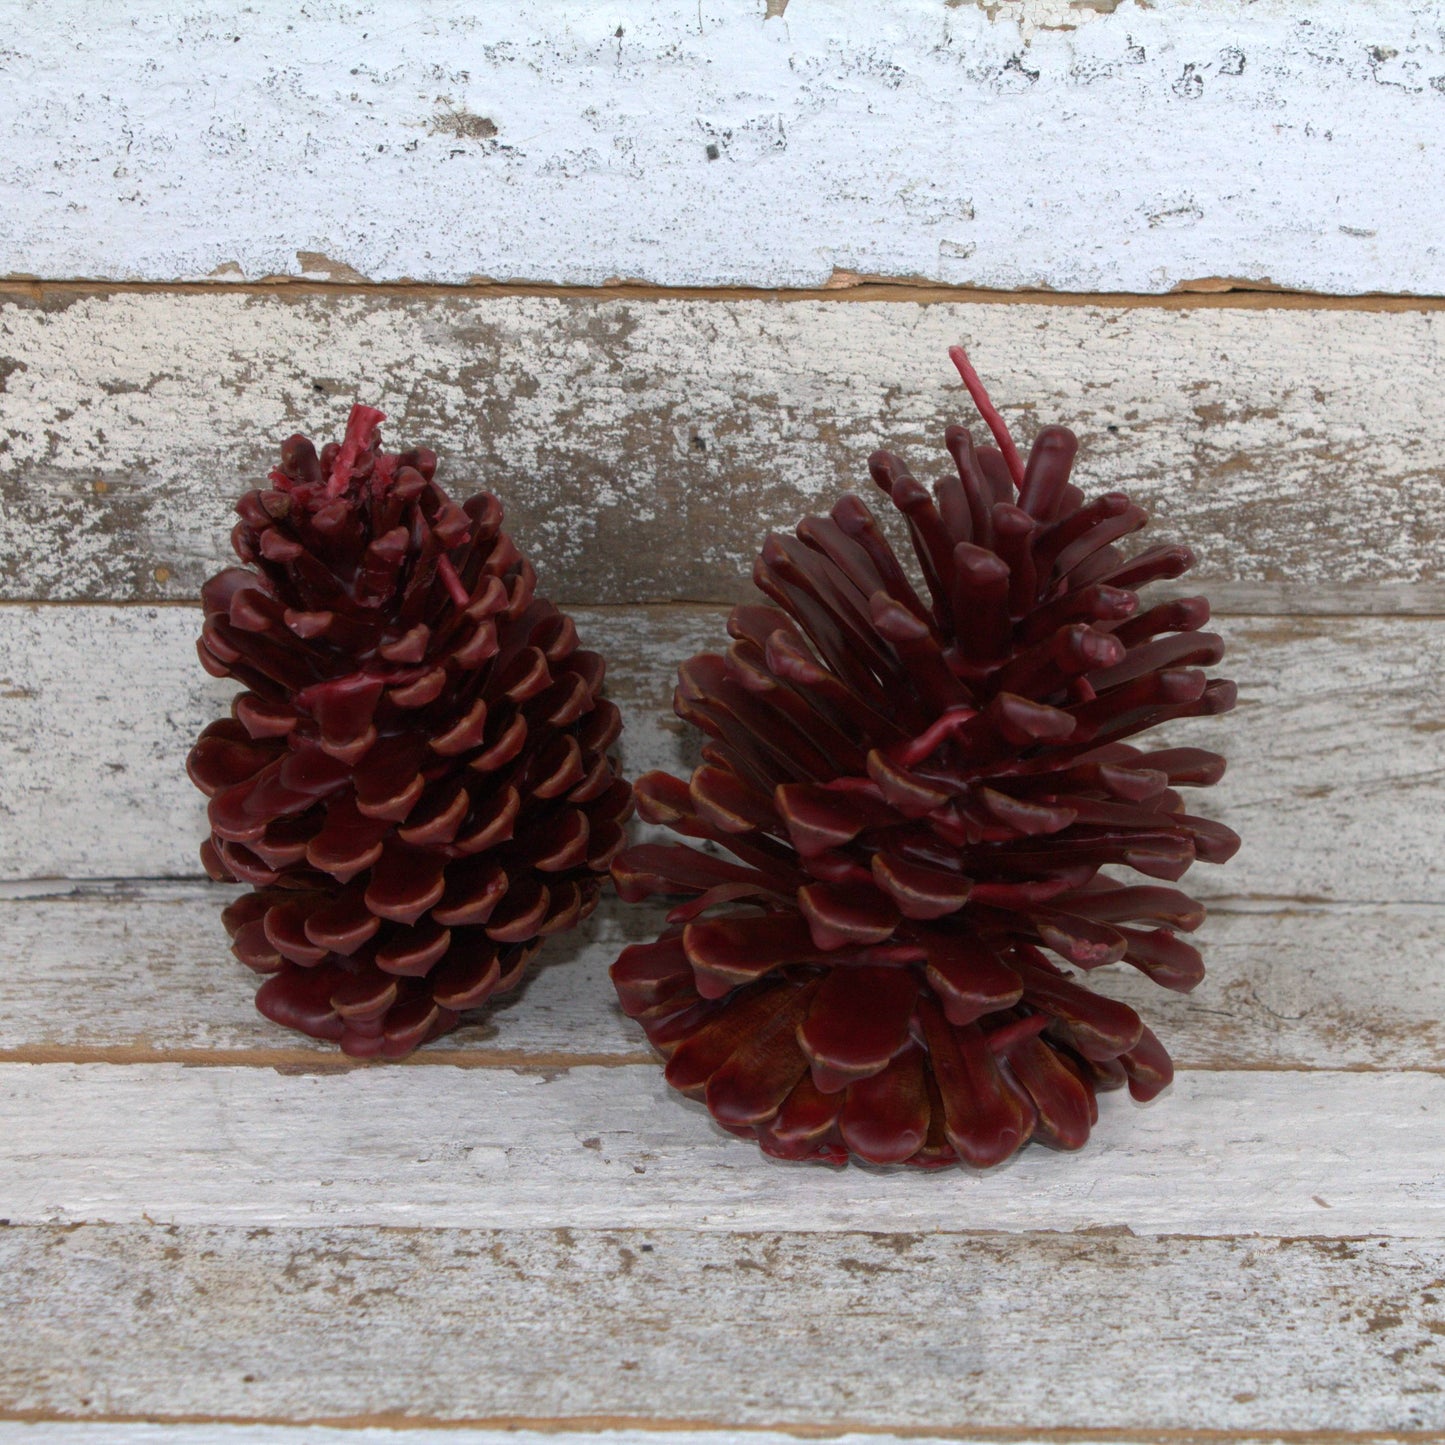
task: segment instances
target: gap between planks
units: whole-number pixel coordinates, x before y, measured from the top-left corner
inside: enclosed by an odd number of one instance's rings
[[[45,1065],[130,1065],[179,1064],[193,1068],[268,1068],[282,1074],[335,1074],[375,1067],[396,1067],[298,1048],[285,1047],[226,1050],[133,1046],[81,1047],[39,1045],[0,1050],[0,1064]],[[581,1068],[662,1067],[657,1055],[640,1051],[626,1054],[545,1053],[500,1049],[425,1048],[406,1060],[402,1066],[443,1066],[468,1070],[508,1070],[521,1074],[546,1074]],[[1176,1073],[1321,1073],[1445,1075],[1445,1065],[1409,1064],[1388,1067],[1368,1064],[1323,1064],[1220,1061],[1175,1062]]]
[[[0,299],[15,297],[38,302],[119,295],[211,295],[216,293],[265,296],[277,294],[333,296],[355,295],[425,299],[537,297],[591,301],[623,300],[893,302],[916,305],[942,303],[1172,310],[1214,309],[1348,311],[1390,313],[1445,311],[1445,296],[1375,292],[1343,294],[1277,287],[1240,278],[1204,277],[1180,282],[1169,293],[1077,292],[1042,289],[999,290],[839,271],[828,285],[813,288],[742,286],[684,287],[629,281],[592,285],[477,280],[469,283],[330,281],[277,276],[246,282],[208,281],[111,281],[100,278],[0,278]]]
[[[1302,589],[1295,584],[1221,581],[1207,585],[1216,626],[1234,618],[1271,617],[1313,619],[1396,618],[1425,621],[1445,619],[1445,586],[1431,583],[1374,586],[1362,588],[1324,586]],[[624,617],[667,609],[675,613],[690,611],[718,619],[719,639],[729,603],[716,598],[680,596],[634,602],[567,603],[565,610],[583,610],[603,616]],[[200,611],[198,597],[0,598],[0,609],[79,608],[158,608]],[[1150,605],[1174,597],[1195,595],[1198,589],[1183,582],[1157,584],[1147,595]],[[736,603],[756,603],[758,594],[740,583]]]

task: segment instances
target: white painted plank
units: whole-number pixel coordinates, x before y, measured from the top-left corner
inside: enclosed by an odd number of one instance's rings
[[[1445,312],[1025,305],[658,300],[268,291],[250,294],[49,293],[0,297],[0,596],[17,600],[186,600],[229,555],[234,500],[265,477],[286,434],[335,435],[355,397],[383,407],[392,440],[436,447],[451,487],[494,486],[552,595],[577,603],[734,599],[746,590],[760,539],[850,490],[874,495],[865,461],[881,445],[903,453],[925,479],[950,466],[941,442],[946,423],[974,418],[945,349],[964,339],[1008,419],[1025,441],[1046,421],[1070,424],[1083,439],[1079,475],[1090,490],[1127,489],[1153,512],[1155,533],[1188,542],[1201,559],[1188,584],[1255,607],[1309,612],[1445,605],[1444,417],[1437,380],[1445,369]]]
[[[1169,1095],[1148,1109],[1109,1095],[1090,1145],[1074,1157],[1032,1147],[1008,1167],[985,1175],[781,1165],[712,1125],[703,1108],[670,1094],[656,1065],[540,1069],[378,1068],[345,1071],[136,1064],[0,1064],[0,1215],[15,1223],[346,1224],[528,1228],[638,1227],[837,1230],[887,1228],[1021,1231],[1127,1225],[1137,1233],[1445,1236],[1445,1075],[1429,1073],[1186,1072],[1177,1077]]]
[[[1241,683],[1241,707],[1224,718],[1180,724],[1170,736],[1224,751],[1232,761],[1225,783],[1201,796],[1200,808],[1236,828],[1247,841],[1225,869],[1195,868],[1188,884],[1202,896],[1238,895],[1354,902],[1445,901],[1445,730],[1445,627],[1433,620],[1365,618],[1223,618],[1219,623],[1231,646],[1225,670]],[[194,875],[204,829],[202,799],[182,774],[184,755],[203,724],[225,709],[228,690],[202,673],[192,650],[198,614],[187,608],[0,606],[0,877],[106,877]],[[725,641],[721,613],[705,609],[578,610],[581,635],[610,658],[610,687],[628,722],[621,752],[631,774],[659,766],[686,772],[697,738],[672,715],[670,701],[677,661]]]
[[[1342,1431],[1424,1431],[1445,1426],[1438,1371],[1445,1356],[1438,1291],[1445,1260],[1439,1241],[1213,1240],[1090,1236],[759,1232],[699,1234],[670,1230],[443,1231],[84,1228],[0,1232],[3,1285],[15,1301],[0,1383],[13,1408],[128,1417],[166,1415],[358,1423],[656,1424],[836,1431],[1006,1432],[1127,1432],[1138,1440],[1185,1432],[1288,1430],[1311,1440]]]
[[[229,956],[217,914],[233,890],[196,883],[80,888],[71,896],[0,902],[0,1058],[17,1062],[145,1061],[295,1063],[336,1057],[334,1048],[282,1030],[258,1016],[251,1003],[255,979]],[[1209,973],[1194,995],[1170,994],[1123,966],[1090,976],[1096,987],[1139,1008],[1182,1068],[1445,1069],[1445,971],[1438,966],[1445,911],[1442,907],[1302,906],[1283,911],[1229,911],[1226,904],[1192,940],[1204,949]],[[662,908],[623,905],[610,898],[576,933],[551,940],[529,982],[470,1026],[423,1050],[417,1061],[492,1066],[521,1062],[542,1065],[652,1057],[640,1029],[620,1015],[606,970],[626,943],[657,934]]]
[[[593,283],[618,275],[671,284],[819,285],[838,269],[991,286],[1160,292],[1190,278],[1224,275],[1330,292],[1445,292],[1445,254],[1438,245],[1442,48],[1437,0],[1387,6],[1190,3],[897,4],[883,9],[854,0],[775,5],[624,0],[605,9],[537,0],[505,7],[375,0],[338,10],[147,3],[115,9],[25,6],[9,19],[3,60],[0,273],[152,279],[300,274],[457,282],[480,276]]]

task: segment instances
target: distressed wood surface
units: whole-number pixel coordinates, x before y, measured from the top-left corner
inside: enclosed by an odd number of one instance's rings
[[[1295,1430],[1421,1431],[1445,1425],[1438,1380],[1445,1353],[1441,1242],[1386,1240],[1145,1240],[1126,1236],[832,1235],[788,1231],[705,1235],[672,1230],[443,1231],[79,1228],[70,1231],[11,1229],[0,1235],[5,1289],[16,1297],[0,1388],[6,1407],[70,1414],[414,1421],[656,1421],[665,1425],[951,1431],[1014,1429],[1024,1399],[1035,1430],[1196,1430],[1202,1418],[1225,1430],[1257,1431],[1282,1418]]]
[[[532,1430],[509,1422],[496,1427],[447,1424],[431,1426],[236,1424],[208,1418],[204,1423],[122,1419],[111,1413],[102,1419],[6,1420],[0,1411],[0,1445],[737,1445],[737,1429],[626,1427],[604,1420],[597,1429],[568,1428],[548,1419]],[[905,1435],[890,1431],[770,1430],[748,1426],[742,1438],[750,1445],[794,1445],[801,1438],[837,1445],[994,1445],[1001,1437],[994,1431],[950,1431],[946,1436],[909,1429]],[[1011,1445],[1140,1445],[1137,1433],[1050,1431],[1044,1434],[1010,1432],[1005,1437]],[[1211,1438],[1232,1445],[1287,1445],[1279,1435],[1231,1432]],[[1333,1436],[1355,1445],[1399,1445],[1401,1434],[1368,1431]]]
[[[339,1063],[334,1047],[283,1031],[260,1017],[251,1005],[254,977],[231,958],[217,915],[234,890],[201,883],[78,887],[74,893],[0,902],[0,1061]],[[1173,995],[1122,966],[1090,975],[1093,986],[1140,1009],[1181,1068],[1445,1069],[1445,977],[1437,962],[1445,915],[1441,906],[1325,906],[1235,911],[1215,908],[1194,942],[1204,949],[1209,975],[1193,995]],[[594,1061],[640,1061],[652,1057],[640,1029],[621,1015],[605,972],[626,943],[657,935],[663,909],[608,900],[581,930],[550,941],[528,983],[470,1026],[420,1051],[415,1061],[480,1067],[557,1066]]]
[[[476,276],[592,283],[617,275],[671,284],[816,285],[841,270],[1005,287],[1161,292],[1192,278],[1224,276],[1328,292],[1445,292],[1445,256],[1436,242],[1445,54],[1437,0],[1368,7],[1330,0],[1312,5],[1034,0],[1008,5],[910,0],[882,9],[853,0],[735,3],[477,6],[444,0],[419,10],[398,0],[299,11],[147,1],[112,11],[26,5],[7,22],[0,126],[8,141],[0,182],[0,273],[152,279],[294,275],[459,282]]]
[[[0,1064],[0,1139],[6,1140],[0,1215],[13,1223],[340,1224],[522,1228],[632,1227],[927,1231],[962,1227],[1010,1232],[1126,1225],[1136,1233],[1445,1236],[1445,1074],[1190,1070],[1177,1076],[1169,1095],[1147,1108],[1110,1094],[1088,1147],[1071,1157],[1031,1147],[1009,1165],[985,1174],[780,1165],[712,1124],[702,1107],[671,1094],[654,1064],[500,1069],[188,1067],[176,1064]]]
[[[597,1429],[568,1429],[548,1420],[536,1429],[519,1428],[510,1422],[497,1428],[450,1424],[415,1428],[348,1424],[341,1426],[204,1423],[163,1423],[147,1420],[123,1420],[111,1414],[102,1421],[84,1420],[0,1421],[0,1445],[733,1445],[741,1438],[737,1429],[620,1427],[606,1421]],[[749,1445],[795,1445],[800,1438],[835,1445],[995,1445],[1002,1439],[1010,1445],[1137,1445],[1159,1439],[1157,1432],[992,1430],[967,1429],[942,1435],[910,1428],[905,1435],[870,1428],[866,1431],[819,1429],[773,1431],[748,1427],[742,1438]],[[1213,1445],[1295,1445],[1299,1438],[1270,1431],[1209,1432],[1207,1436],[1172,1434],[1171,1439]],[[1395,1431],[1329,1432],[1330,1445],[1393,1445],[1430,1436]]]
[[[738,1432],[700,1428],[660,1429],[650,1423],[634,1430],[605,1419],[598,1429],[566,1429],[549,1419],[532,1430],[513,1425],[428,1425],[398,1428],[393,1425],[238,1425],[218,1419],[181,1423],[122,1419],[112,1413],[102,1419],[6,1420],[0,1411],[0,1445],[737,1445]],[[904,1436],[888,1431],[835,1431],[810,1427],[803,1438],[829,1445],[995,1445],[996,1431],[950,1431],[947,1436],[909,1430]],[[1043,1433],[1009,1431],[1009,1445],[1140,1445],[1137,1433],[1050,1431]],[[801,1431],[771,1431],[750,1426],[743,1437],[749,1445],[797,1445]],[[1211,1436],[1232,1445],[1280,1445],[1279,1437],[1250,1432]],[[1374,1431],[1350,1434],[1350,1445],[1399,1445],[1400,1434],[1378,1435]],[[71,1387],[80,1398],[87,1387],[75,1381]]]
[[[1242,702],[1231,716],[1180,723],[1168,736],[1225,752],[1232,762],[1224,783],[1200,796],[1201,808],[1239,830],[1246,844],[1226,869],[1192,869],[1188,885],[1200,895],[1374,903],[1445,901],[1445,628],[1426,618],[1220,618],[1230,649],[1223,671],[1239,680]],[[205,801],[183,776],[184,757],[200,728],[227,707],[228,687],[203,674],[193,652],[199,613],[186,607],[0,606],[0,874],[0,878],[184,876],[198,874]],[[609,687],[627,719],[621,752],[630,775],[658,767],[687,771],[697,738],[671,714],[671,692],[678,661],[726,641],[720,610],[681,608],[581,609],[576,614],[582,637],[609,657]]]
[[[124,293],[63,289],[0,298],[0,598],[75,600],[189,599],[229,554],[234,500],[266,477],[281,439],[296,430],[331,437],[357,397],[384,408],[392,442],[424,441],[442,454],[444,479],[461,494],[482,483],[502,494],[513,530],[559,601],[587,604],[742,596],[761,537],[851,490],[872,494],[865,460],[880,445],[904,453],[925,480],[947,468],[944,425],[974,416],[945,351],[962,338],[1021,438],[1056,420],[1082,435],[1081,479],[1093,491],[1125,487],[1154,512],[1153,532],[1189,542],[1201,559],[1187,585],[1208,588],[1218,604],[1275,611],[1445,610],[1445,414],[1437,400],[1445,362],[1445,312],[798,301],[608,300],[364,292]]]
[[[109,1412],[102,1421],[78,1419],[26,1421],[5,1419],[0,1410],[0,1445],[736,1445],[736,1432],[689,1428],[615,1428],[610,1422],[597,1429],[568,1429],[546,1420],[538,1429],[519,1428],[510,1423],[493,1428],[450,1424],[416,1428],[349,1424],[345,1426],[238,1424],[209,1419],[202,1423],[163,1423],[151,1420],[124,1420]],[[865,1432],[809,1432],[807,1438],[835,1445],[984,1445],[998,1436],[970,1431],[943,1436],[909,1431],[905,1436],[871,1429]],[[1010,1445],[1107,1445],[1136,1445],[1137,1439],[1115,1434],[1076,1436],[1051,1432],[1045,1437],[1009,1434]],[[746,1445],[797,1445],[798,1432],[747,1428]],[[1278,1437],[1230,1434],[1229,1445],[1284,1445]],[[1383,1437],[1370,1432],[1350,1436],[1350,1445],[1396,1445],[1400,1436]],[[92,1381],[106,1378],[98,1372],[72,1377],[71,1390],[80,1399]]]
[[[180,1423],[122,1419],[110,1412],[101,1419],[34,1420],[5,1418],[0,1406],[0,1445],[734,1445],[736,1433],[703,1429],[616,1429],[609,1421],[604,1429],[556,1429],[550,1421],[538,1429],[497,1426],[438,1425],[409,1428],[384,1425],[235,1425],[219,1419]],[[808,1438],[834,1445],[946,1445],[982,1445],[986,1437],[970,1431],[964,1435],[898,1435],[871,1431],[809,1432]],[[748,1445],[796,1445],[797,1433],[748,1428]],[[1120,1436],[1100,1436],[1090,1433],[1087,1445],[1135,1445]],[[102,1379],[99,1372],[70,1382],[76,1398],[83,1399],[92,1379]],[[1012,1434],[1009,1445],[1046,1445],[1041,1439]],[[1230,1435],[1230,1445],[1267,1445],[1262,1439]],[[1354,1436],[1359,1445],[1393,1445],[1393,1441]],[[1061,1436],[1051,1430],[1047,1445],[1061,1445]]]

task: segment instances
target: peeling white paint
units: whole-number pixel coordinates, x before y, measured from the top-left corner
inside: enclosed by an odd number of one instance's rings
[[[153,279],[286,275],[461,282],[477,276],[593,284],[618,275],[671,284],[818,285],[839,270],[997,287],[1163,292],[1187,279],[1223,275],[1330,292],[1445,292],[1440,173],[1445,141],[1445,47],[1440,0],[1384,3],[1187,0],[1118,3],[801,0],[787,7],[740,0],[622,0],[608,7],[529,0],[509,6],[370,0],[294,7],[144,3],[120,7],[12,6],[0,52],[0,274]]]
[[[948,465],[941,438],[948,421],[976,421],[945,350],[965,340],[1009,422],[1025,441],[1045,422],[1065,422],[1082,436],[1078,475],[1089,490],[1126,489],[1152,510],[1156,532],[1188,542],[1200,559],[1189,585],[1243,584],[1289,590],[1297,611],[1366,606],[1379,586],[1444,585],[1445,312],[1081,306],[380,296],[351,294],[107,294],[47,302],[0,301],[0,484],[0,596],[16,599],[188,598],[226,560],[235,498],[262,480],[286,434],[337,435],[353,398],[385,409],[389,440],[434,446],[451,488],[493,487],[554,595],[577,604],[736,597],[763,536],[850,490],[871,494],[865,459],[880,445],[901,452],[925,479]]]

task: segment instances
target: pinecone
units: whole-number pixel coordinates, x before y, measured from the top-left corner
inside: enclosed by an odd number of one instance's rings
[[[202,590],[205,621],[197,650],[207,672],[242,683],[228,717],[206,727],[188,758],[188,775],[211,800],[202,859],[211,878],[254,885],[222,914],[237,958],[265,977],[256,997],[262,1015],[361,1057],[397,1058],[458,1024],[460,1014],[515,986],[543,937],[574,925],[593,909],[631,808],[630,790],[606,752],[621,731],[618,709],[598,695],[605,669],[601,655],[580,649],[573,621],[535,593],[535,571],[501,529],[502,504],[483,491],[459,507],[433,480],[437,457],[424,448],[393,455],[379,450],[379,410],[355,406],[342,445],[288,439],[270,489],[243,496],[231,543],[243,564],[214,576]]]
[[[775,606],[741,605],[730,614],[728,655],[700,655],[681,666],[675,711],[708,735],[690,782],[651,772],[635,786],[640,816],[732,854],[656,842],[628,848],[612,867],[622,897],[685,894],[658,941],[627,948],[611,972],[625,1011],[642,1023],[676,1090],[705,1102],[717,1122],[780,1158],[989,1167],[1004,1161],[1031,1137],[1064,1149],[1080,1148],[1097,1118],[1096,1090],[1128,1085],[1136,1099],[1152,1098],[1173,1076],[1169,1055],[1132,1009],[1083,987],[1072,974],[1124,960],[1170,990],[1190,991],[1204,973],[1198,952],[1177,936],[1203,921],[1199,904],[1167,885],[1126,883],[1103,870],[1123,866],[1152,879],[1176,881],[1196,859],[1223,863],[1239,845],[1230,829],[1187,813],[1177,788],[1215,783],[1225,761],[1194,747],[1143,751],[1125,741],[1164,721],[1230,710],[1236,688],[1199,670],[1223,655],[1202,597],[1139,608],[1138,588],[1183,573],[1194,560],[1184,546],[1157,546],[1127,559],[1115,545],[1148,520],[1121,492],[1086,500],[1069,479],[1077,441],[1064,427],[1043,429],[1025,466],[960,347],[951,352],[999,446],[977,446],[962,426],[945,433],[956,472],[927,493],[895,455],[875,453],[869,471],[906,521],[928,600],[918,595],[868,509],[855,495],[764,544],[753,579]]]

